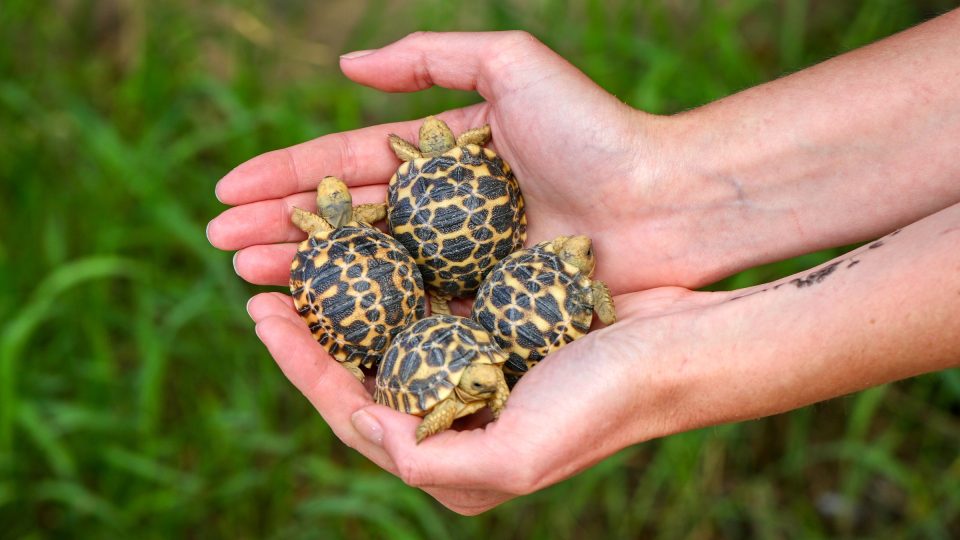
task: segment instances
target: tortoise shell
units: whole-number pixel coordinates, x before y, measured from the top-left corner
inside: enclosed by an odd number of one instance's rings
[[[510,255],[495,266],[477,292],[470,316],[493,335],[497,343],[508,356],[505,370],[511,383],[551,352],[583,336],[588,332],[593,316],[593,304],[590,278],[573,265],[565,262],[550,248],[552,242],[544,242]]]
[[[391,233],[411,254],[419,266],[427,287],[457,297],[472,294],[479,286],[487,272],[500,260],[523,245],[526,231],[526,214],[518,183],[509,166],[493,151],[474,144],[451,148],[438,157],[416,159],[404,162],[390,180],[388,190],[388,211],[387,218]]]
[[[415,322],[397,335],[384,356],[377,373],[374,397],[376,402],[402,412],[421,416],[429,412],[437,404],[448,397],[459,383],[465,369],[471,362],[501,365],[504,357],[489,333],[473,320],[450,315],[434,315]]]
[[[315,232],[300,244],[291,265],[290,288],[296,309],[320,344],[338,361],[369,368],[377,364],[393,337],[411,322],[425,315],[425,295],[422,278],[413,260],[398,242],[373,227],[348,225],[332,230]]]

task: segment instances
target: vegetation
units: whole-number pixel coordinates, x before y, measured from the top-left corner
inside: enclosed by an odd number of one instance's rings
[[[960,372],[954,370],[888,385],[776,417],[692,432],[629,448],[577,477],[474,518],[458,517],[340,444],[309,404],[287,383],[253,333],[243,305],[258,288],[244,284],[232,271],[229,254],[211,249],[204,237],[204,224],[224,208],[213,197],[213,185],[230,168],[259,153],[333,132],[381,122],[414,118],[477,100],[472,94],[437,89],[410,95],[386,95],[351,84],[335,68],[338,53],[379,46],[416,29],[527,29],[579,66],[601,85],[634,106],[658,113],[678,112],[795,70],[898,31],[954,6],[949,1],[849,1],[494,0],[472,6],[437,0],[167,2],[68,0],[5,0],[0,11],[0,231],[0,538],[301,538],[628,538],[959,537],[960,525]],[[827,252],[747,271],[717,286],[742,287],[809,267],[837,253]]]

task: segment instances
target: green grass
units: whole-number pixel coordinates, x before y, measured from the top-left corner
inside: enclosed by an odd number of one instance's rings
[[[472,102],[477,96],[435,89],[415,95],[386,95],[357,87],[337,73],[333,59],[342,51],[375,47],[414,30],[527,28],[626,102],[658,114],[680,111],[792,71],[895,32],[951,7],[952,2],[830,2],[735,0],[725,2],[494,0],[480,10],[440,0],[370,1],[362,12],[344,2],[220,3],[8,0],[0,10],[0,231],[0,537],[407,538],[637,538],[960,537],[960,374],[955,370],[890,385],[768,419],[691,432],[627,449],[577,477],[472,519],[454,515],[340,444],[303,398],[285,381],[253,334],[243,306],[255,290],[233,274],[229,255],[210,248],[203,235],[205,223],[224,208],[213,197],[214,182],[232,167],[257,154],[334,131],[419,116]],[[738,288],[806,268],[833,256],[826,252],[741,273],[719,285]]]

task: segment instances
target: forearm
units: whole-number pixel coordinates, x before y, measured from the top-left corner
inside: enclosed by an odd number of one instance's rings
[[[676,153],[669,155],[673,174],[682,179],[680,208],[698,213],[686,224],[688,238],[710,238],[692,252],[691,266],[706,268],[709,275],[692,284],[697,285],[758,264],[875,237],[960,201],[960,21],[960,9],[874,44],[667,120],[677,139]]]
[[[730,299],[707,310],[693,323],[694,330],[679,356],[690,359],[688,364],[670,374],[682,426],[671,425],[671,431],[770,415],[887,382],[960,365],[960,203],[820,267],[768,285],[731,293]]]

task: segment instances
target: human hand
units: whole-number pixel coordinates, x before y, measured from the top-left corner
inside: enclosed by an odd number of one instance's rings
[[[416,445],[414,432],[421,419],[373,403],[370,392],[339,365],[314,340],[293,309],[289,296],[271,292],[253,297],[247,306],[258,334],[288,378],[308,398],[342,441],[408,484],[423,489],[447,507],[462,514],[477,514],[519,495],[533,492],[571,476],[625,447],[676,428],[670,383],[676,379],[664,376],[667,362],[651,354],[659,334],[667,335],[669,315],[695,310],[722,300],[726,293],[694,293],[680,288],[665,288],[617,297],[620,319],[616,324],[594,332],[556,352],[530,372],[515,387],[500,418],[482,429],[441,432]],[[479,415],[458,421],[458,427],[476,426],[484,419]]]
[[[463,90],[476,90],[486,101],[469,107],[438,114],[457,132],[490,123],[493,134],[492,146],[510,164],[521,184],[528,213],[528,244],[571,233],[590,236],[601,261],[597,277],[607,282],[615,293],[690,280],[701,268],[679,264],[676,252],[686,245],[665,223],[678,215],[667,192],[660,196],[663,185],[653,180],[668,149],[666,120],[631,109],[603,90],[572,65],[524,32],[417,34],[377,50],[347,55],[340,61],[343,72],[356,82],[387,91],[416,91],[434,85]],[[338,176],[351,185],[355,203],[383,202],[387,182],[399,164],[387,143],[387,134],[394,133],[405,139],[416,141],[420,120],[331,134],[302,144],[258,156],[232,170],[216,187],[219,199],[234,206],[209,223],[208,236],[212,244],[222,249],[239,250],[235,260],[237,273],[256,284],[285,285],[289,265],[302,232],[288,222],[291,207],[313,208],[314,188],[324,175]]]
[[[665,285],[700,287],[742,269],[812,251],[868,239],[960,201],[956,178],[960,161],[943,159],[960,128],[955,111],[958,79],[946,76],[956,69],[955,36],[960,20],[958,9],[897,35],[816,66],[675,116],[659,117],[632,110],[595,85],[581,72],[523,32],[416,34],[378,50],[344,56],[340,68],[354,81],[388,91],[413,91],[436,85],[479,92],[486,102],[440,114],[456,132],[490,122],[494,146],[515,169],[527,202],[529,244],[564,234],[586,234],[592,238],[602,264],[597,273],[617,293]],[[337,175],[355,187],[353,198],[359,203],[384,201],[385,184],[399,163],[385,142],[389,132],[414,141],[421,120],[334,134],[254,158],[234,169],[218,184],[217,195],[226,204],[237,205],[209,223],[208,236],[216,247],[239,251],[234,263],[239,274],[252,283],[281,285],[287,281],[287,265],[302,234],[288,222],[290,206],[313,207],[313,189],[324,175]],[[864,199],[870,197],[872,212],[862,212]]]
[[[575,474],[626,446],[690,429],[770,415],[901,378],[958,365],[960,342],[955,316],[960,305],[960,250],[960,203],[814,269],[768,284],[731,292],[694,292],[680,288],[659,288],[615,297],[619,320],[553,352],[518,382],[498,420],[481,429],[443,432],[416,446],[414,433],[419,420],[373,403],[370,393],[316,343],[284,294],[271,293],[254,296],[248,307],[259,336],[289,379],[307,396],[340,439],[409,484],[422,488],[450,508],[467,515],[481,512],[516,496],[535,491]]]

